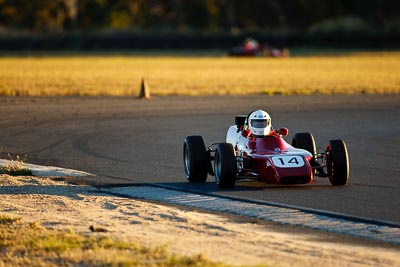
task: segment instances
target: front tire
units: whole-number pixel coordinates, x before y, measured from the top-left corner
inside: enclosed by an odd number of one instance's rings
[[[184,142],[183,149],[183,158],[185,170],[186,179],[190,182],[195,183],[203,183],[206,181],[208,172],[208,164],[209,164],[205,145],[202,136],[187,136]]]
[[[215,180],[218,186],[222,188],[232,188],[235,186],[237,170],[237,164],[236,159],[232,145],[228,143],[219,143],[215,151],[214,168]]]
[[[347,149],[346,144],[341,140],[331,140],[328,145],[326,150],[327,154],[327,170],[329,179],[331,184],[335,186],[346,185],[349,179],[349,161]]]

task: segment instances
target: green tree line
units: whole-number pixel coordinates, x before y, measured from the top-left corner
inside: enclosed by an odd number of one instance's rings
[[[0,0],[0,31],[58,32],[71,31],[114,29],[125,29],[140,32],[150,30],[165,32],[195,33],[202,32],[230,33],[255,32],[283,32],[300,31],[304,32],[361,31],[400,32],[400,0],[100,0]]]

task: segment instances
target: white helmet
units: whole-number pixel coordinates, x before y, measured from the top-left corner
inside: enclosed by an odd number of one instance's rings
[[[270,134],[272,126],[271,125],[271,119],[270,115],[266,112],[262,110],[258,110],[251,113],[248,118],[248,126],[251,132],[254,136],[265,136]]]

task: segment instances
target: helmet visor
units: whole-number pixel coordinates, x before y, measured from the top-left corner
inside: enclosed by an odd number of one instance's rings
[[[251,122],[251,126],[255,128],[265,128],[270,125],[270,120],[264,119],[252,119]]]

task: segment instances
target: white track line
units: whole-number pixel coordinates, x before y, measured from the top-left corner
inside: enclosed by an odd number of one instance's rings
[[[22,163],[23,167],[30,170],[34,176],[45,177],[67,177],[65,176],[72,177],[93,176],[95,175],[85,172],[76,170],[57,167],[49,166],[43,166],[25,163]],[[15,161],[0,159],[0,166],[13,166],[21,163]]]
[[[204,195],[173,190],[151,186],[127,186],[129,187],[99,188],[102,192],[138,199],[142,199],[186,206],[211,211],[224,212],[237,215],[255,218],[287,225],[298,226],[339,234],[364,238],[386,242],[400,245],[400,227],[396,226],[358,220],[351,217],[347,218],[338,218],[332,215],[323,215],[309,211],[305,211],[290,207],[280,207],[259,203],[254,203],[221,197]]]

